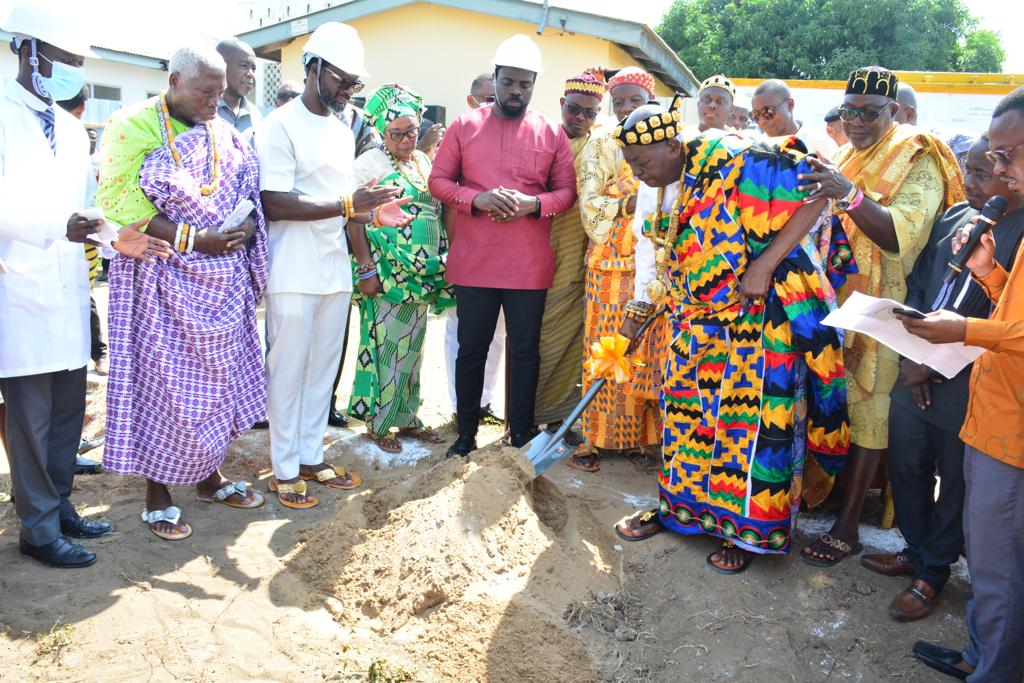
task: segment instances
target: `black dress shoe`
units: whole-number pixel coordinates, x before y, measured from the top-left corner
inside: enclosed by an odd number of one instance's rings
[[[454,456],[467,457],[471,451],[476,450],[477,446],[475,439],[475,435],[460,434],[454,443],[449,448],[446,453],[446,457],[450,458]]]
[[[924,641],[917,641],[912,648],[915,656],[926,665],[940,672],[961,680],[966,680],[970,673],[955,666],[963,661],[962,652]]]
[[[530,431],[510,434],[510,445],[514,448],[521,448],[527,444],[536,436],[536,432]]]
[[[78,568],[90,566],[96,561],[97,557],[95,553],[77,544],[73,543],[63,536],[59,536],[54,542],[41,546],[34,546],[21,539],[19,541],[19,547],[21,554],[29,556],[51,567],[64,568]]]
[[[494,413],[489,403],[485,406],[481,406],[480,411],[480,418],[479,420],[480,424],[491,425],[491,426],[502,425],[504,422],[502,418]]]
[[[267,420],[256,421],[252,426],[251,429],[256,430],[264,430],[269,428],[269,421]]]
[[[332,427],[341,428],[348,427],[349,423],[347,417],[342,413],[332,408],[329,413],[328,420],[328,425]]]
[[[61,520],[61,532],[66,536],[74,538],[94,538],[102,536],[112,531],[112,526],[109,522],[94,520],[87,520],[79,516],[74,517]]]

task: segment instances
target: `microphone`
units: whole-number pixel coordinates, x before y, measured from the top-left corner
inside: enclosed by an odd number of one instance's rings
[[[942,282],[947,284],[952,283],[963,270],[967,261],[980,242],[982,235],[991,229],[1005,213],[1008,203],[1005,197],[997,195],[988,199],[983,208],[979,220],[972,229],[967,243],[947,263],[947,268]]]

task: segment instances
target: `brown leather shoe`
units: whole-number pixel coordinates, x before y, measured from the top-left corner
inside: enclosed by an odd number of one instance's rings
[[[895,554],[878,554],[864,555],[860,561],[861,565],[870,570],[877,573],[888,576],[892,576],[913,575],[914,567],[905,554],[901,553]]]
[[[932,612],[936,596],[934,589],[922,580],[916,578],[908,588],[896,596],[890,604],[889,613],[897,621],[905,622],[918,620],[927,616]]]

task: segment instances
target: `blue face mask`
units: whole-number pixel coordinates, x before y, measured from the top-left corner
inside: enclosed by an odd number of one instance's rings
[[[59,102],[73,98],[79,94],[84,84],[84,68],[76,67],[60,62],[53,61],[40,53],[38,56],[43,58],[51,64],[51,77],[44,77],[39,73],[35,41],[33,41],[30,63],[33,67],[33,85],[40,96]]]

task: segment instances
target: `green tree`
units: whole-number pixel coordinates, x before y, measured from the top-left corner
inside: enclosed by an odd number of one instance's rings
[[[1003,56],[997,35],[973,29],[977,23],[961,0],[755,0],[675,0],[657,31],[700,78],[719,72],[735,77],[768,78],[845,79],[853,68],[876,64],[899,70],[947,71],[985,66],[987,70],[1000,70]]]

